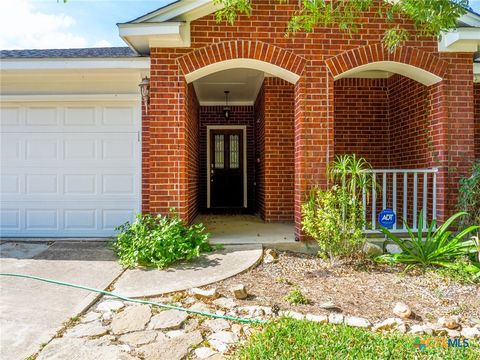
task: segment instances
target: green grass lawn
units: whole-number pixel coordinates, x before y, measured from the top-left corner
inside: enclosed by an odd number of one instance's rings
[[[415,336],[396,334],[379,334],[356,328],[344,326],[322,325],[316,323],[283,318],[265,325],[262,331],[252,336],[248,342],[236,352],[236,357],[240,359],[270,360],[291,359],[366,359],[370,360],[377,359],[460,359],[480,359],[480,340],[469,340],[469,348],[460,348],[444,347],[433,341],[442,342],[441,338],[422,337],[420,338],[431,342],[423,351],[413,345],[416,340]]]

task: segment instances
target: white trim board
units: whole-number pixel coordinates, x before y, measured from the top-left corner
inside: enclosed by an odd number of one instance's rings
[[[207,171],[207,208],[210,209],[211,207],[211,184],[210,163],[211,159],[210,144],[210,134],[211,130],[243,130],[243,182],[244,208],[248,207],[247,180],[247,130],[247,125],[207,125],[207,165],[206,163]]]

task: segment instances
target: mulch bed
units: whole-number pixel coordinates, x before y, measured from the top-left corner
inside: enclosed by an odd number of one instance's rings
[[[435,322],[440,316],[459,315],[466,323],[470,323],[475,319],[480,319],[480,284],[462,284],[431,271],[417,271],[405,273],[403,266],[380,265],[364,259],[331,265],[327,262],[315,256],[285,252],[281,252],[278,263],[262,264],[247,272],[215,284],[220,293],[228,294],[232,285],[241,283],[246,286],[250,295],[245,301],[237,300],[240,305],[277,305],[282,309],[322,315],[332,310],[323,310],[320,305],[327,302],[332,302],[338,306],[337,310],[347,315],[364,317],[373,322],[393,317],[392,309],[396,302],[404,302],[410,306],[415,316],[412,322]],[[306,305],[292,306],[283,299],[294,286],[298,286],[310,303]]]

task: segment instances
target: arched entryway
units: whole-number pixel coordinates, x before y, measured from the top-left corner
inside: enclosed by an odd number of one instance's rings
[[[445,183],[448,148],[447,113],[445,109],[443,85],[447,63],[428,53],[406,47],[400,49],[393,54],[377,46],[369,46],[342,54],[327,62],[334,79],[334,155],[354,153],[367,159],[373,166],[377,181],[382,190],[372,198],[372,204],[367,206],[366,218],[373,230],[378,228],[376,216],[384,207],[393,208],[397,214],[398,221],[396,227],[396,231],[404,231],[403,220],[416,229],[420,221],[417,215],[423,208],[423,223],[439,218],[445,216]]]
[[[211,45],[205,48],[198,49],[179,58],[178,63],[185,79],[186,187],[188,220],[193,220],[197,214],[206,212],[229,213],[245,212],[259,215],[265,222],[294,222],[295,142],[295,120],[296,108],[295,85],[301,77],[305,63],[303,58],[275,46],[256,41],[231,41]],[[225,104],[224,91],[229,91],[229,117],[224,112]]]

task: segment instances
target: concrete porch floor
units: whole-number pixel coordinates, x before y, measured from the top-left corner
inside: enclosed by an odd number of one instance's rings
[[[229,245],[238,244],[276,244],[295,243],[294,230],[294,223],[266,223],[256,216],[252,215],[216,215],[204,214],[199,216],[195,219],[195,223],[203,223],[207,232],[211,233],[210,243],[215,244],[225,244]]]

